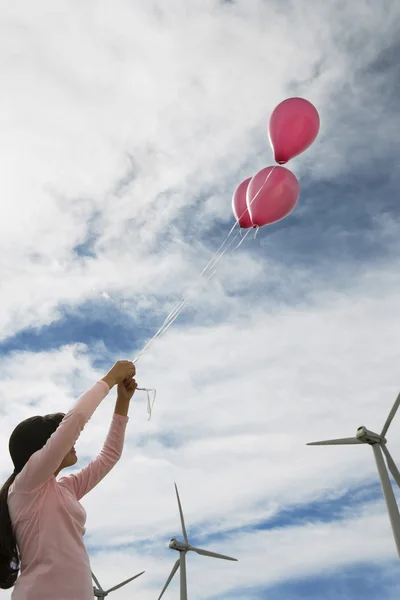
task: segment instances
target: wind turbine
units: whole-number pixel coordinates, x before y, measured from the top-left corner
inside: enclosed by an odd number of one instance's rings
[[[104,590],[92,571],[92,577],[97,587],[93,586],[93,592],[95,598],[103,599],[104,600],[109,593],[114,591],[127,584],[142,575],[146,571],[144,571],[132,577],[113,587],[107,590]]]
[[[338,439],[309,443],[306,445],[345,445],[368,444],[372,447],[385,500],[398,554],[400,558],[400,517],[399,510],[389,476],[384,459],[385,455],[389,471],[400,488],[400,473],[387,447],[387,441],[385,437],[389,427],[400,405],[400,394],[399,394],[391,410],[380,435],[370,431],[363,426],[358,428],[355,438],[348,438]]]
[[[178,569],[180,568],[180,600],[187,600],[186,560],[186,555],[188,551],[193,551],[200,555],[233,561],[237,561],[237,559],[194,547],[189,544],[179,495],[177,487],[175,482],[175,487],[179,510],[184,543],[179,541],[174,537],[169,544],[169,548],[179,551],[179,557],[174,565],[165,585],[158,599],[160,600]]]

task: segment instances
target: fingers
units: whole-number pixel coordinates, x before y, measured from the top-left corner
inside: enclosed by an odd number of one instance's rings
[[[124,384],[125,387],[127,387],[133,379],[136,373],[136,368],[132,361],[124,360],[120,360],[114,365],[115,373],[115,379],[117,383],[119,382]]]
[[[135,391],[138,385],[136,381],[134,380],[132,380],[130,384],[128,386],[128,390],[131,391]]]
[[[134,377],[136,373],[136,369],[135,365],[131,362],[129,362],[129,373],[131,377]]]
[[[129,376],[123,380],[123,383],[125,387],[128,391],[132,391],[136,389],[138,385],[136,381],[134,380],[132,376]]]
[[[134,376],[136,373],[136,368],[132,361],[124,360],[119,362],[126,367],[126,373],[127,373],[126,377],[134,377]]]

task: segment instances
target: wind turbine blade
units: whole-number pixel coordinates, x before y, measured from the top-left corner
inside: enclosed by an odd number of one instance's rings
[[[167,588],[174,576],[178,569],[180,565],[180,559],[178,559],[174,565],[171,572],[161,593],[158,599],[159,600],[160,600]]]
[[[132,581],[142,575],[145,571],[142,572],[134,576],[115,586],[106,591],[107,594],[111,592],[116,590]]]
[[[222,559],[233,561],[237,561],[238,559],[219,554],[201,549],[194,547],[190,546],[190,550],[194,551],[199,554],[201,555]]]
[[[188,539],[186,530],[185,525],[182,508],[176,483],[175,482],[175,486],[177,498],[179,509],[180,516],[182,528],[183,536],[186,544],[188,544]]]
[[[400,473],[386,445],[381,445],[382,449],[386,457],[387,462],[389,470],[391,473],[394,479],[400,488]]]
[[[92,577],[95,582],[96,585],[101,592],[103,592],[104,591],[99,582],[95,576],[93,572],[92,573]]]
[[[396,546],[397,552],[400,558],[400,517],[399,510],[384,459],[382,452],[381,445],[376,443],[371,445],[375,458],[383,493],[386,504],[391,525]]]
[[[400,405],[400,392],[391,410],[384,426],[382,430],[381,437],[385,437],[389,427]]]
[[[364,443],[357,438],[355,437],[353,438],[347,438],[337,439],[307,443],[308,446],[327,445],[347,445],[360,444]]]

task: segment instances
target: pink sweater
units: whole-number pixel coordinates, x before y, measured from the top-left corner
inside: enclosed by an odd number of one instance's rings
[[[114,414],[107,438],[99,455],[87,466],[77,473],[68,475],[57,480],[54,474],[78,438],[85,425],[101,402],[110,391],[106,382],[99,381],[79,399],[41,450],[34,453],[10,487],[8,499],[9,510],[21,556],[21,571],[11,596],[12,600],[93,600],[93,588],[89,558],[82,538],[85,533],[86,513],[79,500],[99,483],[118,461],[122,453],[127,417]]]

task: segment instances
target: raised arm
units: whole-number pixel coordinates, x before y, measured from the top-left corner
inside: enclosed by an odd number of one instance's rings
[[[93,489],[111,470],[119,460],[122,454],[126,427],[128,421],[128,417],[114,414],[112,420],[107,437],[100,454],[85,467],[75,474],[71,474],[64,477],[60,478],[58,483],[69,487],[71,491],[76,497],[79,500]]]
[[[44,446],[32,455],[21,472],[17,477],[16,485],[20,491],[27,491],[38,489],[53,476],[64,458],[78,439],[82,430],[101,402],[107,395],[113,386],[135,372],[135,366],[130,361],[118,361],[105,377],[79,398],[76,404],[66,415],[56,430],[50,437]]]
[[[118,385],[118,394],[113,417],[106,440],[99,455],[85,467],[75,474],[69,475],[60,479],[58,483],[61,485],[67,486],[70,490],[79,500],[96,486],[112,469],[121,457],[123,448],[126,426],[129,419],[127,415],[129,409],[130,401],[137,387],[137,382],[131,377],[129,377]]]

